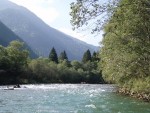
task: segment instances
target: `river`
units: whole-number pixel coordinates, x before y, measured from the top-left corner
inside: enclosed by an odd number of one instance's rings
[[[0,89],[0,113],[150,113],[150,103],[143,102],[139,100],[131,98],[126,96],[122,96],[118,94],[115,93],[115,86],[111,85],[102,85],[96,84],[98,85],[82,84],[52,84],[46,85],[42,84],[44,85],[22,85],[21,88],[13,90],[3,90],[7,87],[1,86]]]

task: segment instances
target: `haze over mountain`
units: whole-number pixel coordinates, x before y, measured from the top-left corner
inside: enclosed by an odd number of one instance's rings
[[[7,0],[1,0],[0,3],[0,20],[9,28],[23,40],[40,56],[48,56],[51,49],[53,47],[55,48],[58,54],[64,50],[65,50],[70,60],[76,59],[77,60],[81,60],[83,54],[88,48],[91,52],[99,50],[98,49],[98,47],[90,45],[86,43],[74,38],[59,31],[51,27],[46,24],[39,18],[34,14],[27,9],[21,6],[19,6]]]
[[[22,42],[24,41],[21,39],[8,28],[0,21],[0,45],[4,46],[8,46],[10,42],[14,40],[18,40]],[[24,47],[24,48],[30,51],[30,56],[33,58],[37,57],[37,56],[25,42]]]

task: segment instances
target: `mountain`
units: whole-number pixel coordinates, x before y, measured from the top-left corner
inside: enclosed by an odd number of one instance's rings
[[[31,47],[38,55],[43,56],[48,56],[50,51],[52,48],[53,47],[55,48],[57,53],[60,54],[60,52],[64,51],[65,50],[70,60],[76,59],[77,60],[81,60],[82,57],[84,52],[88,49],[92,52],[98,50],[98,47],[90,45],[86,43],[74,38],[59,31],[49,26],[45,23],[39,18],[34,14],[25,8],[21,6],[19,6],[7,0],[1,0],[0,5],[0,20],[8,27]]]
[[[0,45],[7,46],[10,42],[14,40],[18,40],[22,42],[24,41],[21,39],[8,28],[1,22],[0,23]],[[24,47],[25,48],[30,51],[30,55],[32,58],[36,58],[37,56],[25,42]]]

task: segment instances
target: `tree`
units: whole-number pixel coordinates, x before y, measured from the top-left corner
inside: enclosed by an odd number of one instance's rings
[[[77,70],[82,68],[83,67],[81,63],[78,61],[75,60],[71,62],[71,64],[73,68],[73,69]]]
[[[132,2],[128,0],[121,0],[120,5],[105,28],[105,35],[102,43],[103,43],[102,53],[101,53],[103,61],[103,73],[116,81],[125,82],[125,79],[129,79],[133,77],[134,76],[139,77],[148,76],[149,70],[148,72],[149,59],[150,51],[149,53],[150,47],[150,42],[148,37],[150,37],[149,32],[150,34],[149,28],[150,16],[148,15],[147,8],[149,7],[146,1],[147,0],[132,0]],[[126,5],[126,4],[130,4],[131,5]]]
[[[89,48],[84,54],[82,60],[83,63],[85,63],[89,61],[91,61],[91,54]]]
[[[4,47],[0,45],[0,69],[3,70],[1,69],[6,70],[10,67],[9,66],[10,61],[8,57],[8,53],[5,47]]]
[[[82,27],[83,29],[85,28],[89,28],[91,29],[91,33],[98,33],[102,30],[104,26],[109,20],[114,12],[115,12],[116,8],[117,7],[120,0],[102,0],[76,0],[76,2],[71,3],[71,10],[70,14],[72,18],[71,19],[71,24],[73,25],[73,29],[78,29]]]
[[[24,43],[17,41],[14,41],[10,42],[9,46],[6,48],[7,52],[7,56],[10,62],[9,63],[9,69],[10,67],[9,71],[16,73],[22,72],[27,65],[28,57],[29,57],[29,53],[28,51],[23,49],[23,45]]]
[[[58,74],[57,69],[57,64],[53,62],[49,62],[49,60],[44,58],[40,58],[36,59],[31,60],[31,62],[30,62],[28,67],[30,71],[30,74],[32,74],[32,77],[31,75],[27,77],[28,80],[33,81],[37,83],[51,83],[55,81],[57,77],[57,72]]]
[[[149,10],[150,4],[149,6],[149,1],[145,0],[121,0],[120,5],[112,17],[112,18],[109,22],[105,27],[105,33],[104,38],[102,43],[104,45],[101,51],[101,60],[102,58],[101,64],[103,72],[103,77],[108,81],[117,83],[124,88],[130,92],[146,93],[149,94],[150,92],[146,90],[150,88],[149,84],[150,76],[150,68],[149,70],[150,64],[150,29],[150,19]],[[126,5],[126,4],[130,4],[131,5]]]
[[[18,79],[27,67],[28,60],[29,54],[29,52],[28,51],[23,49],[23,43],[18,41],[13,41],[6,47],[0,46],[0,68],[1,72],[3,72],[2,76],[0,78],[0,84],[7,84],[18,83],[19,81]]]
[[[59,60],[63,60],[61,61],[66,60],[68,61],[68,59],[67,55],[65,51],[64,51],[60,53]]]
[[[150,0],[111,0],[107,3],[103,5],[99,4],[100,0],[77,0],[77,2],[70,5],[72,10],[71,14],[72,18],[71,20],[72,24],[75,28],[83,27],[88,25],[92,23],[89,22],[95,22],[95,25],[91,27],[93,32],[99,32],[103,27],[105,32],[102,44],[103,46],[100,53],[101,62],[101,66],[104,78],[110,82],[114,82],[125,88],[130,91],[144,93],[142,92],[150,93],[147,89],[150,89],[149,83],[150,77],[150,68],[149,70],[150,64],[150,17],[149,13],[150,5]],[[99,19],[104,15],[102,14],[106,14],[105,19]]]
[[[51,51],[49,55],[49,60],[54,62],[57,63],[58,63],[58,59],[56,51],[54,47],[51,49]]]
[[[97,54],[94,50],[92,57],[91,57],[93,62],[97,62],[100,61],[99,55],[98,51]]]

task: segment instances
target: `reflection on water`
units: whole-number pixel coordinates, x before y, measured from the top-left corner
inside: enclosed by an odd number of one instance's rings
[[[115,86],[111,85],[102,85],[76,84],[58,84],[46,85],[42,84],[44,85],[30,85],[20,86],[23,88],[11,90],[2,90],[6,88],[7,87],[0,87],[0,113],[150,113],[150,105],[149,103],[145,103],[138,100],[132,99],[133,98],[117,95],[115,92]]]

